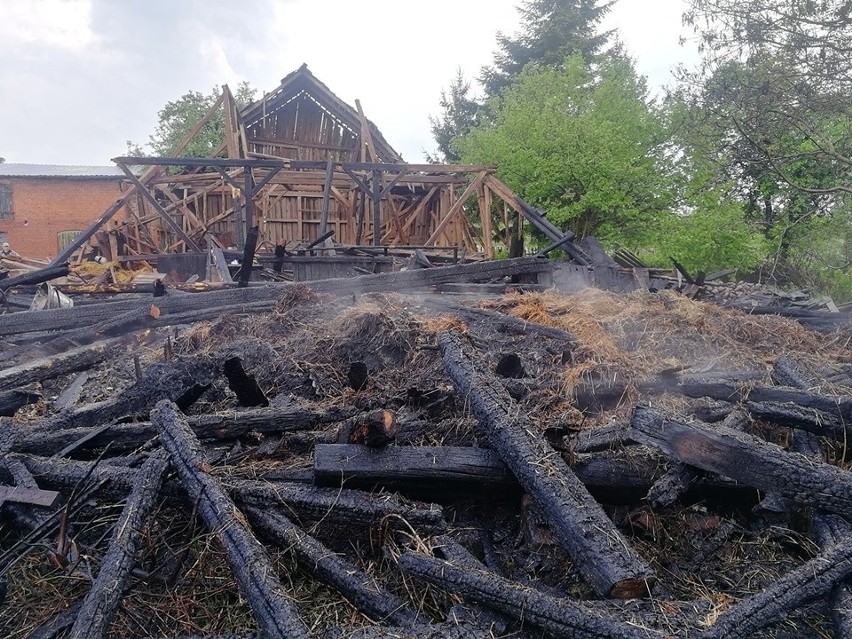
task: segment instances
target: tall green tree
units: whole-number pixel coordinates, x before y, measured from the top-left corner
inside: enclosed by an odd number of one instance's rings
[[[504,93],[489,104],[489,118],[458,142],[464,162],[496,164],[499,177],[533,205],[545,209],[552,221],[583,236],[594,234],[609,243],[640,247],[658,215],[669,215],[673,202],[661,122],[647,100],[645,83],[626,58],[610,59],[594,69],[579,55],[574,55],[557,68],[528,67]]]
[[[427,155],[430,161],[456,162],[459,156],[453,140],[467,134],[486,114],[484,106],[488,99],[496,97],[513,82],[527,65],[535,65],[541,68],[560,68],[568,56],[579,55],[587,62],[591,62],[603,53],[612,38],[612,31],[599,32],[600,23],[615,1],[585,0],[524,0],[518,8],[521,20],[519,31],[511,36],[498,31],[497,38],[498,49],[494,55],[494,64],[483,68],[479,79],[485,94],[480,98],[473,96],[471,84],[459,69],[448,90],[442,91],[440,115],[430,118],[432,130],[438,149],[434,155]]]
[[[440,103],[441,111],[439,116],[429,116],[431,131],[437,146],[437,151],[433,154],[427,154],[427,158],[431,162],[457,163],[461,157],[457,147],[456,140],[464,136],[476,125],[482,106],[472,95],[471,83],[466,78],[460,66],[456,75],[452,81],[448,90],[442,90]]]
[[[749,150],[754,163],[760,163],[790,187],[811,194],[852,194],[852,14],[852,2],[842,0],[689,0],[689,8],[683,18],[694,28],[703,56],[703,63],[696,72],[682,71],[681,77],[698,101],[705,100]],[[813,168],[817,162],[823,168],[803,171],[803,163]]]
[[[598,0],[524,0],[518,8],[521,20],[521,29],[517,34],[510,36],[498,31],[497,40],[498,48],[492,65],[482,69],[481,80],[488,96],[495,96],[507,87],[529,63],[534,63],[543,67],[560,67],[568,57],[580,55],[588,64],[602,53],[610,40],[612,31],[599,32],[600,23],[609,11],[614,1],[602,2]]]
[[[150,136],[148,145],[155,155],[167,155],[192,129],[218,99],[221,94],[221,89],[215,87],[208,93],[189,91],[176,100],[168,102],[158,113],[158,123],[154,133]],[[224,141],[225,133],[224,113],[220,111],[200,130],[181,155],[185,157],[206,157],[219,148]],[[246,82],[241,82],[234,93],[234,98],[238,108],[243,108],[252,102],[256,91]],[[128,146],[132,146],[137,147],[128,141]]]

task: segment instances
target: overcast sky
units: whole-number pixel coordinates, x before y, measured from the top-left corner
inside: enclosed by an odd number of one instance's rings
[[[127,139],[143,145],[154,130],[161,106],[192,89],[207,92],[215,86],[245,80],[260,91],[269,91],[303,62],[342,99],[351,104],[359,98],[367,116],[377,124],[392,146],[410,162],[423,161],[423,151],[433,149],[427,116],[437,114],[441,89],[448,85],[458,66],[471,78],[492,59],[497,30],[513,34],[517,26],[516,0],[431,0],[427,2],[388,0],[69,0],[0,0],[0,155],[10,162],[108,165],[111,158],[125,153]],[[670,67],[693,55],[679,46],[683,0],[619,0],[606,25],[617,29],[652,88],[670,82]]]

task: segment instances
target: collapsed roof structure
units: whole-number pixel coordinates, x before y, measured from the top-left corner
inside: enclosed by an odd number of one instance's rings
[[[283,79],[279,87],[240,111],[227,85],[220,98],[168,157],[154,158],[121,157],[114,160],[135,187],[106,210],[91,227],[53,261],[57,265],[67,260],[121,211],[124,222],[112,227],[102,249],[113,254],[145,255],[205,250],[206,246],[243,249],[250,228],[258,227],[258,250],[266,251],[295,242],[309,243],[330,236],[338,244],[380,246],[453,247],[491,259],[502,243],[509,249],[512,234],[519,235],[522,218],[530,220],[555,242],[566,236],[543,218],[543,213],[529,206],[494,175],[494,167],[467,165],[407,164],[365,116],[357,99],[355,109],[341,100],[303,65]],[[225,140],[206,158],[181,158],[193,138],[223,115]],[[133,168],[147,168],[139,177]]]

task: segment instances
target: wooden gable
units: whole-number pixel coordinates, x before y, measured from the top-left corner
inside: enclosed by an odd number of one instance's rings
[[[285,77],[278,88],[243,110],[242,117],[245,127],[249,152],[254,155],[303,160],[326,160],[330,158],[343,162],[374,161],[395,163],[403,160],[387,142],[376,127],[358,111],[341,100],[309,71],[305,64]]]

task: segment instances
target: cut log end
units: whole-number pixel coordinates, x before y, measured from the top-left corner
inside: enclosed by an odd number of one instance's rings
[[[617,582],[613,586],[608,594],[609,597],[615,599],[631,599],[646,598],[650,596],[656,579],[650,576],[646,578],[627,579]]]

